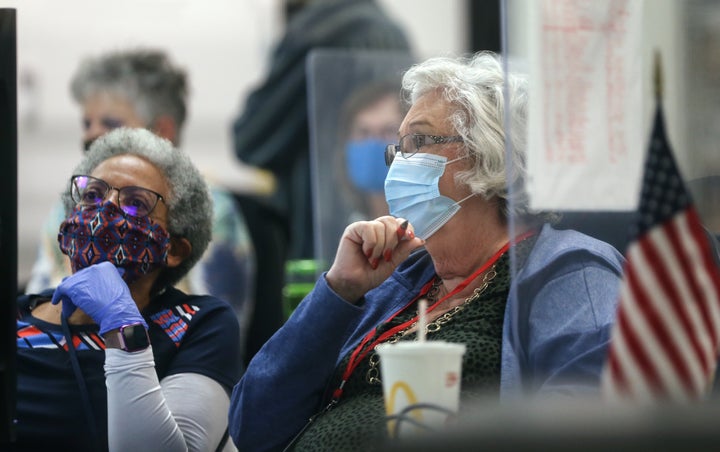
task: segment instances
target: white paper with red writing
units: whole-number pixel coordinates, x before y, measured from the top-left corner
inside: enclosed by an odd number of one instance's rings
[[[531,14],[529,56],[530,96],[528,158],[528,188],[532,207],[541,210],[633,210],[637,204],[641,165],[647,138],[642,111],[643,82],[642,45],[642,0],[539,0],[528,2]]]

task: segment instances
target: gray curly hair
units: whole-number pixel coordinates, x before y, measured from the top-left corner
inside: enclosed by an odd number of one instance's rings
[[[162,115],[168,115],[172,117],[177,126],[178,134],[175,145],[180,145],[180,133],[187,115],[186,101],[189,89],[186,72],[172,63],[168,56],[160,50],[146,49],[135,49],[111,52],[95,57],[89,57],[83,60],[71,81],[70,90],[75,101],[81,104],[95,94],[109,92],[127,99],[150,130],[155,120]]]
[[[456,131],[465,140],[464,152],[473,158],[474,165],[471,170],[460,172],[456,175],[456,182],[466,184],[472,192],[488,199],[495,197],[500,201],[501,212],[506,220],[512,215],[525,221],[535,222],[540,218],[551,220],[553,215],[531,213],[525,188],[526,161],[527,91],[527,80],[516,74],[505,74],[500,57],[492,52],[483,51],[468,57],[436,57],[411,67],[404,75],[402,83],[403,98],[411,104],[428,92],[437,91],[447,102],[456,107],[449,119]],[[511,145],[510,163],[508,167],[512,170],[509,174],[506,167],[506,139]],[[509,124],[505,125],[506,105],[509,110]]]
[[[167,229],[170,236],[186,238],[192,246],[191,255],[175,268],[164,268],[153,286],[154,293],[174,284],[184,277],[200,258],[206,249],[211,239],[213,208],[212,199],[207,184],[189,157],[184,151],[174,148],[168,140],[159,137],[145,129],[118,128],[103,135],[94,142],[79,164],[75,168],[72,174],[90,175],[103,162],[114,156],[127,154],[139,156],[154,165],[164,176],[170,188],[170,192],[166,202],[168,209]],[[75,206],[70,193],[70,183],[62,196],[66,212],[69,216]]]

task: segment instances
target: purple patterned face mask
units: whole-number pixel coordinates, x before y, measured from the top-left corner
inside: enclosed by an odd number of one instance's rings
[[[107,201],[102,204],[95,206],[76,207],[70,217],[61,224],[58,239],[61,251],[69,257],[73,272],[101,262],[108,261],[125,270],[123,278],[128,284],[158,268],[166,266],[170,240],[169,235],[163,228],[148,217],[136,217],[127,214],[112,202]]]

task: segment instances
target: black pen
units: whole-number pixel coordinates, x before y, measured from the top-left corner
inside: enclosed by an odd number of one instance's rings
[[[406,220],[398,227],[397,232],[397,234],[399,239],[402,239],[405,234],[406,230],[409,223],[408,220]]]

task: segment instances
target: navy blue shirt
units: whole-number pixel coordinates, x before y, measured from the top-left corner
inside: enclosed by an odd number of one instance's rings
[[[94,450],[93,441],[81,396],[80,384],[82,379],[87,389],[102,449],[107,450],[107,398],[103,365],[105,360],[104,343],[96,325],[71,326],[73,341],[82,373],[82,378],[78,378],[73,370],[65,337],[61,326],[48,323],[31,316],[32,309],[40,303],[49,302],[52,290],[39,295],[26,295],[18,298],[17,346],[17,450],[37,450],[51,447],[77,451]],[[148,324],[158,380],[170,375],[191,372],[210,377],[229,389],[237,382],[241,373],[239,326],[231,307],[225,302],[210,296],[189,296],[173,287],[155,298],[143,314]]]

